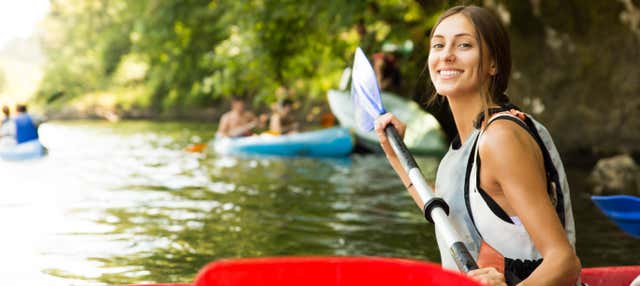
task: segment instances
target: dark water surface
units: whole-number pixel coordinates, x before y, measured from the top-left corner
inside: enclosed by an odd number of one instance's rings
[[[219,258],[294,255],[365,255],[399,257],[439,261],[432,227],[425,222],[383,156],[355,156],[341,160],[256,158],[222,158],[210,153],[196,154],[181,151],[190,142],[207,141],[214,131],[208,124],[129,122],[113,124],[97,122],[55,122],[45,124],[41,130],[43,144],[49,147],[50,155],[42,160],[14,163],[0,162],[3,191],[0,203],[0,272],[5,285],[93,285],[150,282],[189,282],[202,265]],[[640,242],[624,234],[597,211],[584,191],[586,172],[569,166],[578,235],[578,253],[585,266],[640,264]],[[419,162],[426,176],[432,180],[438,163],[438,158],[419,158]]]

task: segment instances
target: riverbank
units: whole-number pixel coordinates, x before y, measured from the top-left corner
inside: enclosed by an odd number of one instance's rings
[[[140,107],[136,106],[125,108],[118,106],[105,106],[97,105],[81,106],[74,105],[65,107],[50,109],[43,113],[49,120],[104,120],[114,122],[124,120],[146,120],[169,121],[187,121],[210,122],[217,122],[224,111],[218,108],[210,107],[206,108],[202,107],[193,107],[186,111],[176,111],[158,112],[149,107]]]
[[[38,109],[48,118],[54,120],[92,120],[101,119],[113,122],[123,120],[178,120],[211,122],[218,121],[220,114],[225,111],[220,108],[223,103],[195,104],[189,103],[183,103],[181,108],[171,107],[163,107],[162,104],[155,103],[149,91],[143,86],[134,86],[136,87],[119,88],[112,90],[90,93],[68,98],[63,94],[51,97],[46,102],[34,102]]]
[[[221,115],[227,110],[228,103],[221,99],[204,104],[184,103],[168,107],[154,107],[149,96],[145,96],[143,90],[129,89],[124,91],[106,92],[89,94],[66,101],[49,104],[38,104],[39,109],[50,120],[105,120],[113,122],[123,120],[187,121],[217,123]],[[583,142],[579,144],[567,144],[567,132],[562,132],[560,128],[554,128],[555,120],[548,121],[541,120],[551,132],[554,139],[565,160],[575,161],[581,165],[586,164],[594,166],[599,159],[611,157],[621,154],[628,154],[634,158],[636,162],[640,162],[640,150],[630,149],[615,145],[604,148],[602,146],[590,147]],[[329,112],[328,104],[321,100],[311,100],[303,104],[297,102],[294,111],[300,121],[310,124],[319,124],[321,114]],[[449,116],[446,112],[434,112],[434,116],[438,117],[439,121],[449,128],[455,128],[451,119],[443,118]],[[255,109],[255,114],[267,113],[268,109],[265,105]],[[595,132],[585,125],[581,125],[576,129],[581,129],[583,133]]]
[[[37,110],[50,120],[105,120],[113,122],[129,120],[179,121],[217,123],[222,115],[229,110],[229,100],[225,98],[212,100],[203,100],[199,102],[184,102],[174,98],[157,104],[144,86],[138,86],[86,94],[67,99],[63,95],[46,102],[33,102]],[[304,122],[305,125],[320,125],[324,114],[330,113],[329,104],[323,99],[309,99],[304,101],[294,99],[293,112],[299,122]],[[246,99],[249,109],[257,115],[270,113],[269,107],[265,104],[256,105],[251,103],[250,99]]]

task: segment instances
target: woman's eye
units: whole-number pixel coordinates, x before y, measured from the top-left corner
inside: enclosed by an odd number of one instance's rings
[[[443,48],[444,46],[443,44],[439,43],[434,43],[436,44],[432,44],[432,48],[437,48],[435,49]]]
[[[461,48],[470,48],[472,45],[469,43],[460,43],[458,46]]]

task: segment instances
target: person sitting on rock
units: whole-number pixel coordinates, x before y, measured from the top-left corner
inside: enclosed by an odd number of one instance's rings
[[[231,111],[227,112],[221,117],[218,129],[216,135],[224,137],[238,137],[249,136],[253,134],[252,129],[256,127],[258,121],[256,117],[252,112],[245,110],[245,106],[243,100],[238,97],[233,97],[231,104]]]

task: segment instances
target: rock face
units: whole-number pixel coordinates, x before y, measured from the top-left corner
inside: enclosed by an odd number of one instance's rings
[[[513,4],[509,10],[511,14],[509,29],[513,39],[512,44],[514,68],[508,93],[514,102],[518,103],[528,112],[532,113],[549,128],[559,148],[566,150],[574,149],[589,150],[595,153],[623,153],[640,151],[640,100],[640,34],[638,1],[589,1],[575,2],[569,1],[534,1],[531,10]]]
[[[508,29],[511,39],[513,67],[507,94],[514,103],[533,116],[548,128],[561,152],[574,151],[587,151],[594,154],[640,153],[640,64],[640,2],[631,0],[605,1],[598,0],[568,1],[531,0],[527,1],[484,1],[485,5],[496,11]],[[450,135],[456,133],[448,113],[439,114],[437,109],[432,111]],[[432,90],[427,90],[426,95],[431,94]]]
[[[597,195],[604,194],[619,194],[640,195],[640,167],[636,164],[631,156],[627,155],[619,155],[614,157],[599,160],[596,165],[590,176],[591,183],[593,184],[593,193]]]

